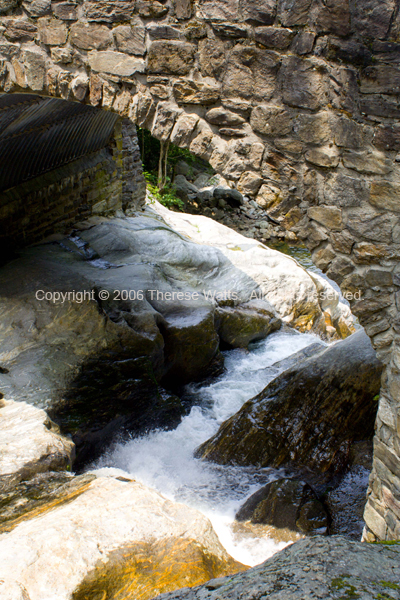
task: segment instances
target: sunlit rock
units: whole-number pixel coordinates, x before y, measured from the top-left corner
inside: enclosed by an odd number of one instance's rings
[[[0,399],[0,443],[2,450],[0,454],[0,489],[4,490],[24,479],[28,479],[39,472],[63,470],[71,467],[74,456],[74,443],[69,439],[60,435],[58,426],[48,418],[47,414],[42,410],[22,402]]]
[[[59,600],[81,600],[95,594],[114,598],[123,593],[145,600],[157,594],[189,585],[198,585],[210,579],[233,573],[246,568],[230,557],[221,545],[208,519],[196,510],[168,500],[156,492],[125,476],[107,477],[100,476],[92,480],[83,478],[71,494],[71,486],[64,486],[56,500],[41,506],[38,512],[27,513],[22,521],[8,522],[8,533],[0,535],[0,587],[2,599],[7,600]]]

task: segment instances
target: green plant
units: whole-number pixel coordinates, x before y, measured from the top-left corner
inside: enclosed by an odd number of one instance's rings
[[[163,176],[172,178],[175,169],[176,163],[183,159],[192,169],[192,176],[194,171],[193,166],[200,166],[202,171],[210,173],[210,176],[214,174],[212,167],[204,160],[192,154],[188,149],[182,148],[168,142],[161,142],[157,139],[151,136],[151,133],[146,129],[137,127],[138,138],[141,154],[141,158],[144,169],[148,172],[165,175]]]
[[[184,208],[184,203],[176,194],[175,188],[171,185],[169,177],[166,184],[161,191],[157,185],[157,176],[153,173],[144,170],[144,176],[147,183],[147,188],[156,199],[162,204],[168,208],[177,208],[181,210]]]

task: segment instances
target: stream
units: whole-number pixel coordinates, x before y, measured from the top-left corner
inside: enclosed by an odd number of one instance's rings
[[[145,435],[120,442],[98,460],[93,466],[103,472],[121,470],[146,485],[155,489],[171,500],[181,502],[200,511],[210,519],[221,542],[231,556],[242,563],[253,566],[262,562],[296,538],[278,540],[272,536],[271,528],[259,526],[250,530],[234,521],[235,514],[244,501],[261,486],[277,478],[282,471],[277,470],[215,465],[193,457],[194,450],[202,443],[215,434],[222,422],[238,411],[245,402],[263,390],[269,382],[288,367],[276,364],[315,342],[323,343],[315,335],[298,333],[294,331],[279,331],[251,346],[249,350],[237,349],[224,352],[225,370],[221,376],[205,383],[188,385],[186,391],[196,399],[189,414],[183,418],[178,427],[173,431],[156,430]]]

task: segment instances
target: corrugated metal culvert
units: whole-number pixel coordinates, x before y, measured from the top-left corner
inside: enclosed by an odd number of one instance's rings
[[[0,94],[0,192],[6,190],[86,155],[99,150],[108,145],[118,118],[116,114],[76,102],[38,96],[31,94]]]

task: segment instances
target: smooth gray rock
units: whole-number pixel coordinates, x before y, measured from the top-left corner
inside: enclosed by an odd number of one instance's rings
[[[193,184],[187,180],[185,176],[181,174],[175,176],[173,183],[173,187],[177,190],[178,196],[187,201],[189,196],[194,197],[198,194],[198,188]]]

